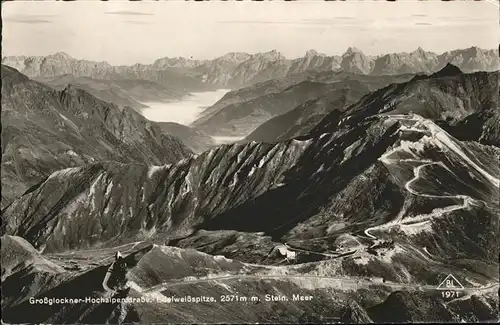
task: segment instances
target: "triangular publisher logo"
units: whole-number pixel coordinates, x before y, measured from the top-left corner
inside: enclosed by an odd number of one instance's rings
[[[453,290],[464,289],[463,285],[456,279],[456,277],[451,274],[449,274],[439,285],[437,288],[439,290]]]

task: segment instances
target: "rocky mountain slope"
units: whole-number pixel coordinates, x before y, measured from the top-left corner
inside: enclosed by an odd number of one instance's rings
[[[248,60],[253,56],[246,53],[236,52],[232,52],[224,55],[213,60],[207,60],[203,65],[199,66],[194,70],[201,73],[201,78],[205,83],[210,84],[224,86],[228,86],[232,77],[233,72],[239,65]]]
[[[69,85],[70,85],[83,90],[103,101],[113,103],[121,107],[127,106],[138,110],[149,106],[142,104],[136,100],[125,90],[107,81],[94,79],[87,77],[83,77],[77,78],[71,75],[63,75],[63,76],[52,78],[37,78],[36,80],[45,84],[57,90],[62,91]]]
[[[328,86],[328,91],[324,94],[315,99],[307,101],[284,114],[275,117],[262,124],[250,134],[246,137],[245,141],[253,141],[272,142],[285,140],[305,135],[328,114],[333,111],[337,111],[341,112],[349,106],[355,103],[368,93],[383,87],[391,83],[403,82],[411,79],[414,75],[386,76],[367,76],[341,72],[329,77],[325,76],[320,80],[330,82]]]
[[[310,100],[298,106],[286,113],[275,117],[263,123],[247,136],[243,141],[274,142],[298,137],[305,135],[331,111],[335,110],[342,111],[347,107],[356,102],[364,95],[368,93],[369,89],[361,83],[356,82],[352,83],[348,82],[339,82],[332,86],[330,91],[318,98]]]
[[[75,59],[64,53],[58,53],[43,57],[10,56],[2,58],[2,63],[15,68],[30,77],[49,77],[70,74],[98,79],[141,79],[153,81],[165,86],[171,86],[183,90],[193,91],[217,88],[231,88],[236,89],[260,82],[306,72],[331,71],[340,70],[353,73],[377,75],[386,74],[394,75],[409,73],[430,73],[439,70],[448,63],[456,65],[466,72],[497,70],[500,65],[497,50],[486,50],[473,47],[467,49],[451,51],[440,54],[425,51],[420,48],[410,53],[395,53],[378,56],[370,56],[355,48],[350,48],[342,55],[329,56],[310,50],[302,58],[288,59],[275,50],[263,53],[252,54],[242,53],[230,53],[212,60],[198,60],[183,58],[162,58],[149,65],[141,64],[130,66],[113,66],[105,62],[95,62]]]
[[[260,127],[269,128],[264,123],[276,117],[291,112],[297,107],[306,106],[322,99],[328,101],[328,97],[336,98],[344,96],[338,93],[339,89],[353,87],[356,93],[366,93],[386,85],[391,82],[406,80],[410,79],[413,75],[390,76],[376,77],[360,75],[344,72],[309,72],[302,74],[298,74],[257,84],[230,92],[215,104],[205,110],[193,124],[198,129],[215,136],[247,136],[253,131],[262,132],[255,130]],[[318,116],[310,111],[304,114],[316,115],[306,117],[319,121],[324,114]],[[334,109],[335,104],[331,105],[325,104],[324,110],[328,112]],[[352,104],[362,97],[351,96]],[[294,116],[302,114],[296,112],[290,114]],[[299,124],[303,122],[305,127],[305,121],[295,121]],[[273,128],[274,132],[279,131]]]
[[[62,91],[70,85],[75,88],[81,89],[99,99],[116,105],[122,108],[126,106],[133,108],[140,113],[143,108],[150,107],[140,102],[164,102],[178,100],[189,93],[169,89],[154,82],[143,80],[114,80],[94,79],[87,77],[75,77],[71,75],[65,75],[54,78],[37,78],[36,80],[48,85],[57,90]],[[199,131],[177,123],[171,122],[159,122],[157,123],[166,134],[172,135],[182,140],[185,145],[194,152],[199,153],[212,147],[216,144],[211,137]]]
[[[285,89],[278,93],[267,94],[245,102],[229,105],[225,107],[216,113],[211,115],[210,118],[203,117],[204,122],[196,121],[194,124],[196,128],[213,136],[246,136],[262,124],[272,118],[287,112],[293,108],[308,101],[316,99],[329,91],[331,87],[329,84],[306,80]]]
[[[158,102],[178,100],[190,93],[168,88],[151,81],[135,79],[129,80],[113,80],[95,79],[88,77],[76,77],[72,75],[64,75],[55,77],[39,77],[34,79],[48,85],[57,90],[62,90],[70,84],[76,87],[84,90],[95,97],[104,101],[113,103],[119,106],[127,106],[138,109],[149,107],[141,102]]]
[[[195,153],[201,153],[215,146],[215,142],[213,138],[202,132],[191,127],[176,123],[172,122],[158,122],[158,126],[167,134],[169,134],[181,139],[184,144]]]
[[[227,93],[218,101],[200,113],[200,117],[195,121],[193,123],[194,126],[202,124],[221,111],[225,107],[233,105],[238,105],[258,98],[262,96],[276,94],[301,82],[308,80],[316,75],[316,73],[307,72],[300,74],[296,74],[282,78],[273,79],[236,90],[231,91]]]
[[[147,120],[131,108],[120,108],[113,104],[101,101],[82,90],[71,86],[59,91],[29,79],[14,69],[2,65],[2,207],[13,199],[54,172],[67,167],[77,166],[96,161],[111,160],[123,163],[130,162],[155,163],[172,163],[190,155],[191,151],[178,139],[165,133],[156,123]]]
[[[500,84],[498,72],[478,72],[470,74],[465,74],[456,66],[449,64],[441,70],[431,75],[420,75],[407,82],[399,84],[393,84],[377,91],[365,97],[342,114],[332,113],[330,117],[324,119],[315,132],[319,134],[333,128],[344,119],[351,119],[355,121],[360,121],[373,114],[403,114],[414,113],[436,121],[446,129],[450,131],[461,140],[475,141],[496,146],[500,146],[500,130],[499,125],[500,117],[499,102]]]
[[[498,237],[496,233],[498,206],[498,148],[458,141],[431,121],[415,115],[375,115],[360,121],[353,118],[344,122],[334,130],[317,136],[270,145],[258,143],[224,146],[174,164],[155,167],[109,163],[98,163],[57,172],[5,209],[2,216],[5,233],[25,238],[37,248],[49,252],[103,245],[107,247],[126,241],[185,238],[199,230],[216,231],[225,229],[246,232],[260,232],[295,249],[319,253],[324,257],[348,254],[349,258],[325,259],[312,266],[317,274],[361,276],[370,275],[397,282],[433,284],[443,271],[453,269],[456,275],[478,283],[488,284],[498,273]],[[217,240],[222,250],[226,236],[219,236]],[[237,250],[232,258],[242,259]]]
[[[364,114],[370,110],[402,112],[402,113],[413,112],[437,121],[459,138],[465,140],[480,140],[486,143],[498,145],[499,135],[498,123],[500,117],[498,107],[498,72],[465,74],[459,68],[448,64],[445,68],[431,75],[418,75],[410,80],[411,76],[405,75],[398,77],[380,77],[352,76],[337,84],[341,89],[332,88],[332,92],[315,100],[307,102],[287,113],[274,118],[263,124],[247,137],[245,141],[259,141],[270,142],[288,139],[306,134],[328,114],[333,111],[330,121],[337,121],[350,115],[353,111],[358,110]],[[358,101],[367,93],[387,85],[392,82],[393,84]],[[349,108],[348,112],[342,113]],[[348,106],[355,104],[352,108]]]
[[[179,89],[176,87],[162,86],[156,82],[139,79],[120,79],[118,80],[111,80],[112,83],[123,89],[131,95],[136,100],[140,102],[165,102],[178,100],[190,94],[186,89]]]
[[[318,136],[269,145],[256,143],[224,146],[174,164],[156,167],[110,163],[89,165],[55,173],[2,212],[3,233],[21,236],[45,253],[43,257],[65,269],[63,274],[22,268],[2,281],[3,319],[8,322],[73,322],[78,321],[205,322],[210,321],[235,322],[240,317],[257,321],[327,322],[337,318],[372,320],[376,322],[437,320],[444,321],[491,320],[498,308],[497,286],[498,256],[498,148],[458,141],[431,121],[415,115],[371,115],[362,121],[344,120],[336,129]],[[125,295],[131,298],[166,299],[172,296],[213,297],[217,299],[228,294],[260,298],[238,303],[190,304],[133,302],[110,304],[72,304],[68,309],[60,305],[34,305],[27,302],[29,296],[40,298],[74,297],[110,297],[100,284],[116,249],[124,252],[130,262],[127,273],[130,289]],[[294,265],[268,266],[264,258],[259,265],[238,262],[259,259],[259,254],[249,255],[242,247],[257,253],[274,243],[283,243],[308,261]],[[443,301],[435,287],[451,272],[464,283],[466,296],[459,300]],[[145,246],[140,241],[173,243],[212,238],[196,246],[197,250],[210,250],[211,256],[161,245]],[[268,294],[291,296],[298,294],[314,296],[314,303],[284,300],[273,303],[261,301]],[[20,294],[12,289],[20,281],[32,291]],[[321,260],[311,261],[310,254],[321,254]],[[223,253],[236,261],[214,256]],[[245,233],[223,232],[219,229],[230,229]],[[270,235],[270,240],[251,240]],[[397,307],[398,313],[383,312]]]

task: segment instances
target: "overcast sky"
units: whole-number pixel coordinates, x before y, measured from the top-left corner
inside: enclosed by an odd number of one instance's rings
[[[157,58],[182,56],[203,59],[216,57],[229,52],[238,51],[254,53],[276,49],[289,58],[301,57],[309,48],[328,54],[341,54],[350,46],[358,47],[369,55],[393,52],[412,51],[420,46],[427,50],[438,52],[473,46],[485,48],[497,48],[499,43],[499,15],[498,6],[489,2],[462,1],[458,2],[417,2],[401,0],[397,2],[374,1],[356,2],[169,2],[102,2],[98,1],[54,2],[2,2],[3,32],[2,55],[46,55],[58,52],[65,52],[76,58],[103,61],[118,64],[151,63]]]

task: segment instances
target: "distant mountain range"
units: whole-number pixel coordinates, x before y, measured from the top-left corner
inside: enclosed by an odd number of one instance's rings
[[[149,65],[137,64],[130,66],[113,66],[106,62],[99,62],[84,60],[78,60],[71,57],[65,53],[57,53],[52,55],[34,57],[18,56],[2,58],[2,63],[16,69],[30,78],[47,77],[59,77],[65,75],[72,75],[75,77],[89,77],[95,79],[120,80],[120,79],[131,80],[147,80],[152,81],[179,91],[199,91],[204,90],[208,87],[197,77],[192,75],[192,73],[186,73],[177,69],[159,69]]]
[[[415,73],[431,73],[441,69],[448,63],[452,63],[465,72],[490,71],[499,69],[500,63],[497,49],[486,50],[474,47],[437,54],[419,48],[409,53],[404,52],[373,56],[365,55],[361,50],[351,47],[342,55],[329,56],[309,49],[303,58],[288,59],[275,50],[263,53],[252,54],[244,53],[230,53],[212,60],[198,60],[183,58],[162,58],[149,65],[137,64],[130,66],[114,66],[109,63],[75,59],[64,53],[36,57],[18,56],[2,57],[2,63],[15,68],[29,77],[52,77],[69,74],[79,77],[89,77],[97,79],[144,79],[190,91],[225,87],[235,89],[256,83],[310,71],[336,71],[340,70],[357,74],[388,75]]]

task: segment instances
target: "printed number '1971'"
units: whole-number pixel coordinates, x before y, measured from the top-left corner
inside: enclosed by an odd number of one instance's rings
[[[442,291],[441,294],[443,298],[458,298],[460,293],[459,291],[450,291],[446,290],[448,291]]]

